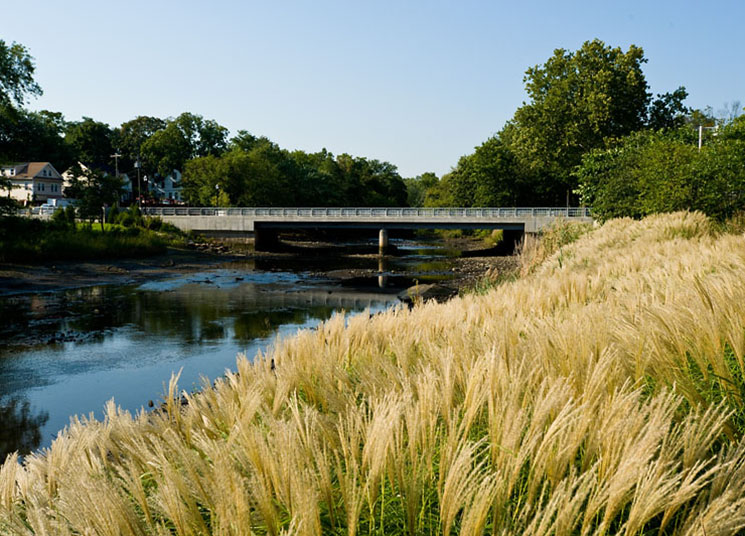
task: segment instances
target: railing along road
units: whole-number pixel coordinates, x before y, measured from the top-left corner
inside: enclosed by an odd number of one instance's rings
[[[354,218],[390,218],[394,219],[417,218],[482,218],[486,219],[503,218],[538,217],[591,218],[591,209],[587,207],[558,208],[554,207],[470,208],[380,208],[333,207],[295,208],[243,207],[143,207],[143,214],[154,216],[228,216],[314,218],[322,219],[343,217]]]

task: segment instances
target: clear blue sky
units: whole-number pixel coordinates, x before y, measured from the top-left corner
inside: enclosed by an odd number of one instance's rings
[[[139,115],[167,117],[189,111],[217,121],[235,133],[239,128],[270,138],[284,148],[317,151],[324,147],[336,154],[344,152],[393,162],[404,177],[426,172],[446,173],[465,154],[501,128],[525,98],[522,76],[527,67],[544,62],[555,48],[577,49],[585,41],[596,37],[613,46],[641,45],[649,61],[644,70],[653,93],[664,93],[683,85],[689,90],[688,106],[722,108],[725,103],[740,100],[745,106],[745,2],[741,0],[509,1],[326,1],[322,0],[202,1],[0,1],[1,40],[23,43],[36,59],[36,78],[45,92],[28,107],[62,112],[69,121],[87,116],[116,126]]]

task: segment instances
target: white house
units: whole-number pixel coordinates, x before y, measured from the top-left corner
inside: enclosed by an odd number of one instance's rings
[[[177,170],[173,170],[173,172],[164,178],[150,178],[148,181],[149,190],[155,198],[165,203],[179,204],[182,200],[181,172]]]
[[[26,162],[0,166],[0,175],[11,180],[11,187],[6,196],[17,200],[25,206],[32,204],[41,204],[48,201],[62,198],[63,180],[59,172],[48,162]]]

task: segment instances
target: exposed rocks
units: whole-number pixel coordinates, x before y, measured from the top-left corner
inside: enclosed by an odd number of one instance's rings
[[[423,285],[415,285],[401,292],[398,296],[399,300],[408,305],[413,305],[419,302],[424,302],[432,300],[440,303],[448,300],[457,294],[457,289],[437,284],[425,284]]]

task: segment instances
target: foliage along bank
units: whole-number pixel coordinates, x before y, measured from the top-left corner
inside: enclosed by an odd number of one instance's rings
[[[39,262],[69,260],[74,261],[142,257],[165,253],[168,246],[184,245],[182,232],[154,218],[141,218],[134,209],[111,215],[113,223],[108,223],[101,227],[87,223],[76,223],[74,209],[69,206],[67,210],[59,209],[49,221],[10,216],[0,217],[0,262],[16,263],[21,262]]]
[[[689,127],[667,130],[639,132],[617,140],[610,141],[607,148],[593,150],[583,156],[582,163],[576,168],[575,175],[578,181],[578,191],[583,203],[593,207],[593,214],[602,220],[622,216],[640,217],[657,212],[672,212],[680,210],[699,210],[722,221],[745,209],[745,116],[741,116],[713,132],[707,131],[700,150],[697,146],[698,133]]]

